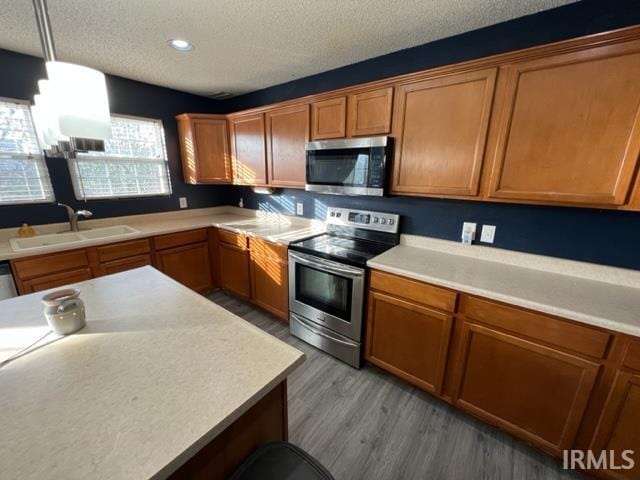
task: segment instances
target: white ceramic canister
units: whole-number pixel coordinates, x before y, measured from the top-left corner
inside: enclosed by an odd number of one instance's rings
[[[80,293],[80,289],[69,288],[52,291],[41,299],[45,306],[44,314],[50,327],[56,334],[65,335],[72,333],[82,328],[86,325],[85,314],[85,306],[83,302],[79,297]]]

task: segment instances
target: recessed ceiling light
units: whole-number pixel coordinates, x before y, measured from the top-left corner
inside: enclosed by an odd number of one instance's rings
[[[188,52],[192,50],[194,48],[192,44],[187,41],[179,39],[173,39],[168,42],[171,47],[179,51],[184,52]]]

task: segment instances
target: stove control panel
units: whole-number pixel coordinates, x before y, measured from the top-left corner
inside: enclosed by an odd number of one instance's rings
[[[348,209],[333,207],[329,207],[327,210],[326,222],[329,224],[340,225],[392,233],[397,233],[399,228],[399,215],[381,212]]]

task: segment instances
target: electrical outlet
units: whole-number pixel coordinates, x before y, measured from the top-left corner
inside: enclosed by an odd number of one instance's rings
[[[179,197],[179,207],[182,209],[188,208],[188,202],[187,197]]]
[[[496,226],[492,225],[483,225],[481,233],[481,236],[480,241],[486,243],[494,243],[496,228]]]
[[[463,225],[461,239],[463,244],[470,244],[474,241],[476,232],[476,227],[477,227],[476,223],[470,222],[463,222]]]
[[[304,207],[303,203],[299,202],[297,202],[296,205],[296,214],[299,215],[303,215],[304,213]]]

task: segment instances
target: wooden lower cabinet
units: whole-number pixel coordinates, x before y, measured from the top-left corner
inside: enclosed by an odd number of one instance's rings
[[[371,273],[366,328],[366,360],[450,403],[456,407],[527,442],[556,457],[562,457],[564,449],[590,449],[597,455],[603,450],[614,450],[618,465],[624,461],[621,455],[624,450],[634,450],[637,467],[630,470],[612,469],[587,472],[603,478],[640,480],[640,340],[598,328],[478,297],[459,293],[374,269]]]
[[[91,269],[87,267],[88,268],[81,268],[40,276],[33,279],[23,281],[21,291],[20,293],[25,294],[32,293],[63,286],[68,284],[75,283],[91,279],[92,275]]]
[[[251,296],[254,303],[282,319],[288,322],[288,273],[287,248],[283,245],[278,245],[258,239],[251,239],[250,248],[250,264]]]
[[[369,296],[367,336],[365,357],[368,361],[397,375],[427,391],[439,394],[442,389],[452,324],[452,316],[409,301],[398,299],[379,292],[371,292]]]
[[[462,347],[458,361],[459,373],[454,399],[456,406],[519,437],[531,442],[556,455],[561,455],[563,450],[571,447],[588,403],[600,366],[597,362],[487,327],[471,323],[464,323]]]
[[[220,282],[223,289],[248,300],[251,296],[249,265],[249,252],[247,248],[222,242],[219,246]]]
[[[156,257],[158,269],[179,282],[192,289],[201,292],[209,290],[212,286],[212,279],[209,252],[209,247],[207,241],[198,243],[176,247],[156,252]]]

